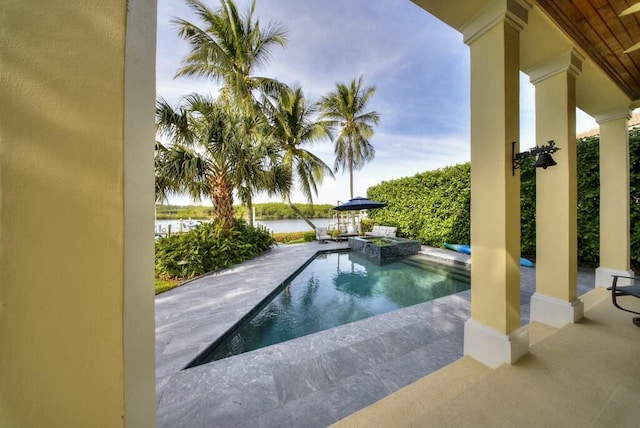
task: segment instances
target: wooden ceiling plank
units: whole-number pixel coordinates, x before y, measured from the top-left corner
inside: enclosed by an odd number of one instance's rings
[[[589,1],[594,9],[598,9],[604,7],[610,6],[610,1],[608,0],[589,0]]]
[[[586,18],[587,22],[575,25],[587,38],[599,53],[600,59],[599,63],[621,87],[625,87],[631,90],[638,85],[636,79],[631,77],[632,71],[636,69],[636,66],[631,59],[624,54],[621,46],[605,19],[601,16],[599,11],[594,8],[593,4],[588,2],[577,2],[576,6]]]
[[[623,53],[624,49],[640,40],[640,13],[621,18],[617,15],[635,1],[633,0],[537,0],[535,1],[545,12],[579,47],[583,49],[595,64],[599,67],[632,99],[640,99],[640,52]]]
[[[603,20],[608,26],[608,32],[602,31],[601,36],[609,47],[614,55],[618,57],[623,64],[631,73],[629,77],[635,72],[640,76],[640,68],[638,64],[623,51],[634,45],[638,41],[634,41],[611,6],[599,8],[598,12]]]
[[[631,37],[627,29],[609,1],[605,5],[597,9],[597,13],[606,26],[599,31],[594,28],[596,32],[600,32],[600,37],[604,40],[608,47],[611,51],[610,55],[618,60],[621,66],[616,66],[614,61],[606,56],[620,75],[622,80],[627,82],[628,85],[640,87],[640,64],[623,51],[637,43]]]

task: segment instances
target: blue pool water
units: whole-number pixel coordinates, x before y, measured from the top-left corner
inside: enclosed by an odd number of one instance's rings
[[[264,347],[397,309],[421,303],[469,289],[470,283],[468,271],[427,261],[419,257],[412,257],[380,266],[353,252],[333,252],[319,254],[290,280],[284,284],[226,334],[190,363],[191,367]]]

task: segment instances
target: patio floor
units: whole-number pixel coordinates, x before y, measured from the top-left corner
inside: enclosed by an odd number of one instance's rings
[[[272,427],[292,426],[323,427],[336,422],[380,400],[425,377],[452,363],[459,365],[462,357],[463,327],[469,316],[470,292],[465,292],[377,316],[244,354],[181,371],[186,364],[229,328],[313,255],[318,251],[346,247],[346,243],[315,243],[280,246],[263,255],[236,267],[203,277],[156,297],[156,347],[157,413],[158,427],[237,427],[241,426]],[[522,268],[521,284],[522,324],[528,324],[529,300],[535,289],[535,269]],[[450,262],[466,263],[468,256],[447,251],[423,247],[423,252]],[[593,271],[580,270],[578,294],[582,294],[594,287]]]
[[[538,341],[530,347],[530,353],[513,366],[504,365],[493,371],[466,356],[445,368],[420,380],[335,424],[334,427],[408,427],[429,426],[448,427],[638,427],[640,419],[640,407],[638,403],[638,388],[640,382],[640,329],[631,323],[632,315],[614,308],[605,289],[595,289],[583,297],[586,311],[584,319],[575,324],[570,324],[558,330],[536,323],[529,325],[530,334]],[[627,297],[629,306],[640,312],[640,300]]]

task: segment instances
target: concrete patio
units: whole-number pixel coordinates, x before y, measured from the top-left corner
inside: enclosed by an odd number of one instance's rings
[[[180,370],[318,251],[346,247],[346,243],[315,243],[280,246],[242,265],[203,277],[156,297],[157,418],[159,427],[223,427],[256,426],[273,427],[292,426],[323,427],[341,420],[391,394],[402,394],[402,388],[427,376],[452,363],[460,365],[463,349],[463,325],[469,317],[470,291],[465,292],[377,316],[272,346],[186,370]],[[529,301],[535,287],[535,269],[521,268],[521,324],[528,324]],[[449,263],[466,264],[468,256],[444,250],[423,247],[422,254]],[[582,294],[594,287],[593,271],[580,269],[578,293]],[[363,427],[361,420],[370,425],[370,416],[363,419],[350,419],[348,423]],[[489,370],[476,362],[479,373]],[[532,337],[542,336],[532,331]]]
[[[493,371],[469,357],[464,357],[443,369],[424,378],[335,424],[339,428],[368,427],[417,427],[421,426],[458,427],[637,427],[640,416],[637,393],[640,382],[640,329],[631,323],[632,315],[614,308],[610,301],[610,295],[604,288],[599,288],[582,297],[586,311],[584,319],[575,324],[570,324],[558,330],[542,324],[533,323],[528,326],[531,342],[530,353],[515,365],[504,365]],[[640,300],[627,297],[625,304],[640,312]]]

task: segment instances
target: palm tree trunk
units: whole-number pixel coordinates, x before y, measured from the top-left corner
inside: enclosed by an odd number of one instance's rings
[[[248,201],[246,205],[248,213],[247,216],[248,218],[247,223],[253,227],[254,225],[252,212],[253,210],[253,206],[252,199],[250,196]]]
[[[233,185],[224,177],[214,177],[212,186],[213,184],[212,196],[214,207],[213,207],[215,221],[225,229],[230,229],[233,225]]]
[[[303,220],[315,231],[316,230],[316,226],[306,217],[304,215],[299,209],[298,207],[293,204],[290,200],[289,196],[285,196],[284,198],[284,202]]]
[[[349,165],[350,187],[350,199],[352,199],[354,198],[353,187],[353,165],[351,162]]]
[[[353,155],[351,139],[349,139],[349,144],[347,148],[348,165],[349,169],[350,187],[350,199],[354,199],[353,188]]]

